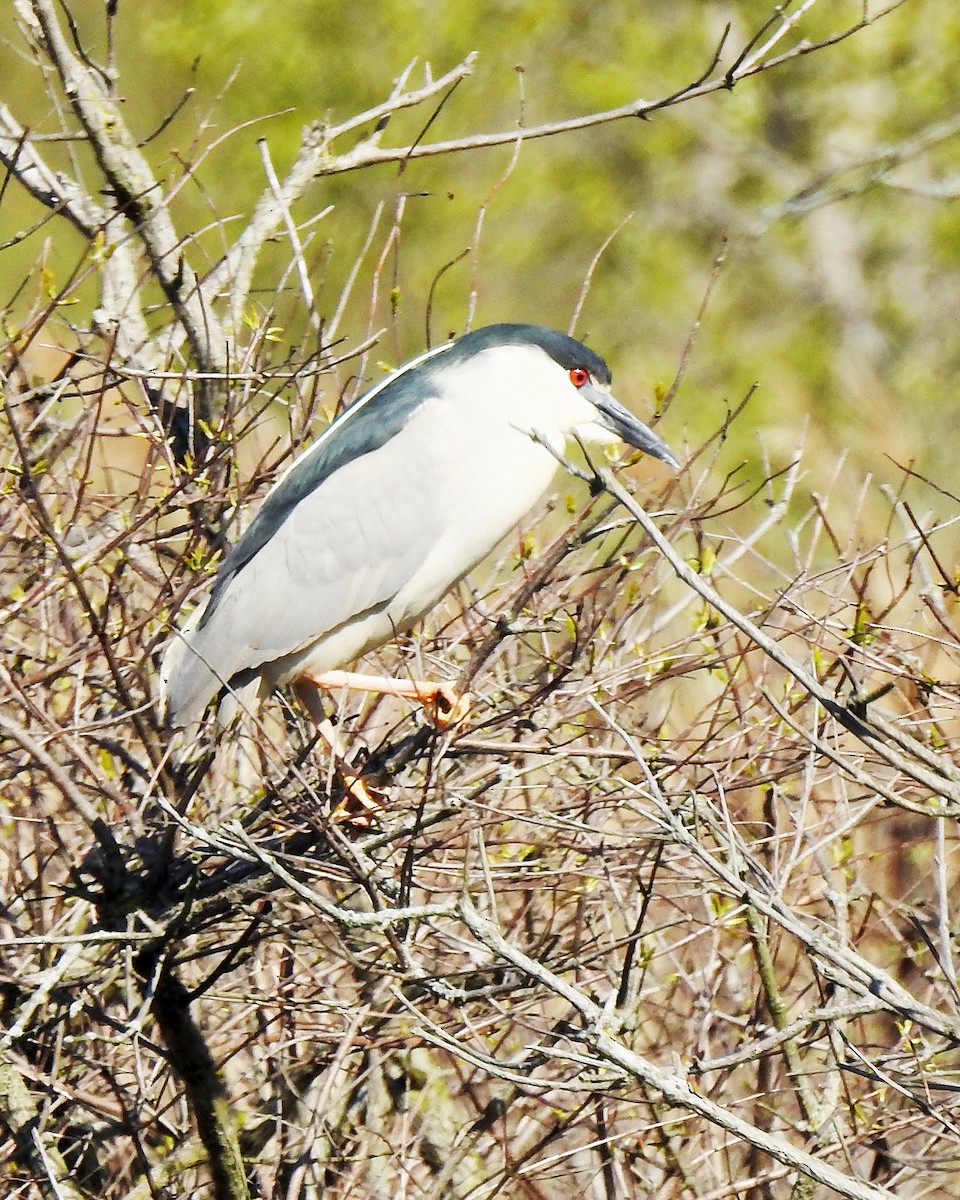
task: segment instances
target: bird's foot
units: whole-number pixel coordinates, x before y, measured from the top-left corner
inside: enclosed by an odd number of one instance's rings
[[[467,716],[472,706],[473,698],[470,692],[459,693],[450,685],[438,683],[419,685],[426,689],[417,696],[423,705],[425,715],[432,725],[441,730],[452,728],[461,723]]]
[[[343,791],[343,795],[333,810],[333,817],[358,828],[370,830],[385,807],[383,795],[341,760],[336,765],[338,779]]]

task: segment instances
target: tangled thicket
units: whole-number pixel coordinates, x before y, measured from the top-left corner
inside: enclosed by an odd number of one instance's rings
[[[905,471],[899,492],[806,462],[801,448],[757,486],[719,468],[726,427],[688,454],[683,472],[602,468],[594,494],[562,475],[554,502],[412,634],[374,657],[379,671],[453,677],[475,697],[467,723],[440,734],[398,702],[346,696],[338,716],[343,745],[380,788],[382,819],[366,828],[344,815],[329,758],[298,713],[277,700],[244,726],[175,757],[153,709],[157,657],[173,621],[199,598],[242,501],[258,497],[335,404],[366,346],[331,346],[322,328],[318,354],[276,362],[268,313],[227,365],[204,339],[202,283],[163,249],[164,222],[109,174],[115,132],[80,113],[118,205],[101,215],[54,177],[56,217],[100,221],[82,270],[100,274],[102,308],[89,329],[67,325],[63,294],[39,296],[4,345],[5,405],[0,435],[0,574],[3,586],[0,743],[3,808],[0,1111],[3,1192],[12,1196],[214,1196],[663,1197],[837,1193],[857,1197],[950,1195],[960,1154],[954,1083],[960,1016],[949,900],[956,877],[960,775],[953,716],[960,669],[951,524],[955,497]],[[40,154],[4,115],[3,152],[12,178],[29,188],[41,177]],[[37,0],[38,43],[63,78],[91,68],[58,40],[54,7]],[[172,317],[160,333],[139,318],[147,284],[157,284]]]

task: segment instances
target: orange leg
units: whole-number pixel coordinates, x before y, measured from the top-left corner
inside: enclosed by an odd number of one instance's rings
[[[451,728],[464,720],[472,704],[471,693],[458,694],[450,685],[429,681],[399,679],[366,675],[360,673],[338,670],[305,675],[301,679],[324,691],[346,688],[369,691],[413,700],[423,705],[426,718],[439,729]]]
[[[349,798],[339,806],[339,810],[346,810],[353,824],[367,828],[372,822],[370,814],[379,812],[383,807],[372,794],[363,779],[341,755],[337,730],[325,714],[316,689],[305,678],[295,681],[294,690],[301,704],[311,718],[318,733],[328,746],[336,767],[336,772]]]
[[[472,701],[470,693],[459,694],[449,685],[427,681],[401,680],[338,670],[304,675],[295,680],[294,690],[301,704],[313,721],[318,732],[330,748],[338,775],[353,805],[350,815],[354,824],[365,826],[372,824],[370,815],[383,807],[374,797],[360,774],[356,773],[341,756],[337,731],[326,716],[318,692],[323,691],[351,688],[401,697],[421,703],[428,719],[439,729],[449,728],[461,722],[469,711]]]

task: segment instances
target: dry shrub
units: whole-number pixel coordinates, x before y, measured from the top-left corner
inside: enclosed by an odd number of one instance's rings
[[[0,135],[11,176],[45,200],[92,239],[104,306],[88,326],[65,324],[59,296],[39,295],[4,345],[5,403],[0,436],[0,568],[5,656],[0,671],[4,843],[0,854],[3,1002],[0,1072],[4,1192],[12,1196],[177,1196],[674,1197],[951,1195],[958,1151],[953,1074],[960,1025],[949,900],[957,871],[955,819],[960,803],[954,712],[958,670],[951,522],[915,510],[955,502],[905,471],[897,493],[797,457],[752,486],[722,472],[723,433],[691,451],[680,475],[601,471],[594,495],[562,474],[554,503],[412,634],[372,658],[378,671],[454,676],[476,696],[468,722],[441,735],[399,703],[345,697],[338,715],[344,749],[378,781],[384,809],[375,827],[359,827],[341,811],[336,774],[299,714],[278,700],[218,742],[209,727],[186,755],[156,723],[156,662],[171,625],[199,598],[247,500],[257,498],[337,403],[371,341],[336,346],[323,325],[316,355],[278,357],[267,311],[246,342],[212,336],[221,295],[241,313],[250,281],[231,254],[202,280],[175,266],[162,203],[148,212],[133,150],[117,166],[109,156],[123,121],[106,92],[89,112],[70,81],[97,75],[61,41],[53,5],[36,0],[37,39],[107,177],[82,199],[36,165],[40,151],[5,111]],[[265,241],[297,197],[290,174],[258,236]],[[359,120],[304,142],[304,163],[359,126]],[[726,86],[722,74],[663,101],[662,107]],[[434,100],[468,73],[467,63],[420,97]],[[144,322],[144,295],[168,306]],[[385,106],[406,106],[405,81]]]
[[[751,497],[710,493],[715,463],[640,481],[672,546],[744,610],[859,721],[881,711],[906,740],[897,766],[823,710],[793,677],[678,579],[621,508],[561,484],[558,504],[406,640],[374,657],[385,672],[459,671],[477,701],[465,727],[440,736],[401,705],[347,697],[339,715],[344,746],[378,778],[385,810],[375,830],[344,820],[328,762],[297,714],[281,705],[176,767],[150,701],[167,619],[204,581],[193,567],[204,530],[196,514],[230,506],[232,488],[203,487],[202,507],[151,476],[164,444],[143,432],[142,474],[117,493],[90,479],[100,430],[84,411],[61,425],[29,389],[8,407],[2,540],[6,596],[3,735],[6,1050],[39,1106],[35,1119],[80,1187],[113,1196],[161,1186],[186,1195],[205,1179],[193,1088],[216,1092],[218,1075],[193,1062],[201,1083],[183,1084],[197,1045],[170,1043],[172,1024],[187,1022],[220,1071],[247,1166],[262,1193],[350,1195],[412,1186],[421,1195],[573,1194],[606,1186],[616,1195],[726,1194],[733,1182],[784,1174],[751,1144],[675,1105],[598,1048],[595,1028],[554,985],[559,979],[605,1010],[601,1022],[626,1050],[689,1080],[702,1097],[850,1174],[921,1195],[954,1170],[950,1077],[956,997],[947,899],[956,876],[952,743],[957,652],[934,530],[923,531],[903,497],[889,496],[890,526],[879,541],[846,524],[845,479],[816,501],[798,494],[802,459]],[[472,896],[537,975],[463,923],[462,896]],[[939,797],[910,767],[925,753],[943,776]],[[887,978],[906,988],[911,1004],[884,991]]]

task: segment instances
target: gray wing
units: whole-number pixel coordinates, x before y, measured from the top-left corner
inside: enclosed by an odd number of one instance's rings
[[[438,496],[436,467],[428,440],[407,437],[409,426],[376,451],[343,464],[296,504],[283,523],[215,596],[215,605],[176,636],[162,666],[167,720],[176,726],[192,723],[226,684],[244,672],[257,673],[274,661],[303,650],[360,615],[387,606],[427,558],[442,530],[443,515],[431,501]]]

